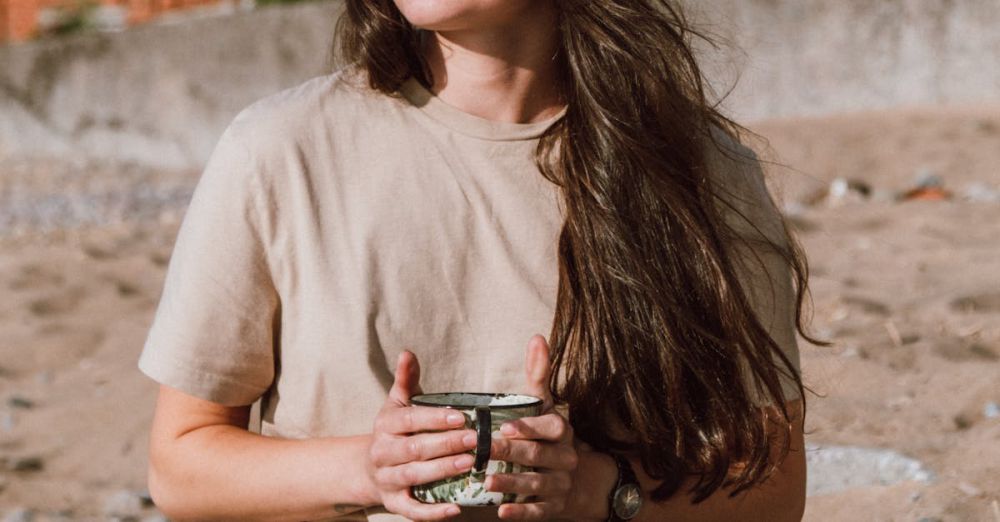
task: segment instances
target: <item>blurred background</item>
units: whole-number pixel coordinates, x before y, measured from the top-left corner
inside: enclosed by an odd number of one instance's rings
[[[993,0],[704,0],[688,5],[699,26],[725,43],[718,49],[700,46],[704,68],[728,113],[763,137],[752,142],[766,162],[769,185],[794,227],[812,263],[813,331],[836,345],[820,349],[800,340],[805,381],[819,395],[810,398],[807,423],[810,467],[807,520],[1000,521],[1000,30],[1000,2]],[[4,520],[162,520],[145,492],[146,441],[156,387],[134,366],[158,300],[175,233],[204,162],[235,112],[254,100],[334,69],[329,50],[341,1],[165,0],[0,0],[0,516]]]

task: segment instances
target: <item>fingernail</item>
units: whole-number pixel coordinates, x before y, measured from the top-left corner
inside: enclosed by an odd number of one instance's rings
[[[457,469],[466,469],[472,466],[474,462],[474,456],[466,454],[460,456],[455,459],[454,464]]]
[[[503,423],[500,428],[501,433],[508,436],[516,434],[516,430],[513,425],[507,423]]]
[[[473,432],[468,434],[463,437],[462,442],[464,446],[469,447],[475,446],[477,443],[477,434]]]
[[[447,420],[448,424],[453,425],[457,425],[464,424],[464,415],[457,413],[452,413],[447,416]]]
[[[449,506],[445,511],[445,515],[448,516],[456,516],[460,513],[460,509],[456,506]]]

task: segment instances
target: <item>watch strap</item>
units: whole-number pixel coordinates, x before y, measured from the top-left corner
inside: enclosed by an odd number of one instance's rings
[[[608,506],[609,516],[606,522],[626,522],[626,519],[621,518],[615,510],[615,503],[616,497],[620,489],[629,484],[638,485],[638,481],[629,461],[623,456],[615,453],[608,452],[607,454],[615,460],[616,465],[618,472],[618,477],[615,485],[608,497]]]

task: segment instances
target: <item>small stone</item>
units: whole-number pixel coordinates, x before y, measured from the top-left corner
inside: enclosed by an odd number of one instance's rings
[[[30,409],[35,406],[34,402],[26,398],[19,396],[14,396],[8,397],[7,403],[11,408]]]
[[[53,383],[53,373],[47,369],[43,371],[39,372],[35,375],[35,379],[36,383],[46,385]]]
[[[922,517],[917,520],[917,522],[943,522],[942,518],[936,517]]]
[[[32,472],[41,471],[44,467],[44,462],[42,458],[37,456],[31,456],[27,457],[18,457],[8,461],[6,466],[9,471],[18,472]]]
[[[147,508],[154,507],[154,502],[148,490],[144,490],[140,492],[138,494],[143,508]]]
[[[132,491],[126,490],[119,490],[106,497],[103,506],[103,512],[108,518],[131,519],[137,519],[141,513],[143,508],[143,503],[140,495]]]
[[[922,167],[917,170],[915,177],[915,186],[922,188],[931,188],[943,186],[943,182],[940,176],[938,176],[934,169],[927,167]]]
[[[16,424],[13,413],[8,412],[4,412],[0,417],[0,429],[6,432],[11,432],[15,428]]]
[[[837,206],[846,202],[858,203],[868,199],[872,192],[872,187],[866,182],[861,180],[838,177],[831,182],[826,191],[826,200],[827,206]]]
[[[974,183],[969,185],[962,191],[961,195],[964,200],[972,202],[995,203],[1000,201],[1000,191],[984,183]]]
[[[805,448],[809,474],[807,481],[809,496],[830,494],[858,487],[887,486],[906,481],[915,481],[929,483],[934,482],[934,473],[921,462],[889,449],[843,446],[817,446],[810,444]]]
[[[984,406],[983,410],[983,414],[985,418],[990,419],[1000,418],[1000,405],[996,402],[989,402]]]
[[[992,134],[996,132],[1000,127],[993,121],[984,118],[982,119],[977,119],[972,125],[974,130],[988,134]]]
[[[967,482],[962,481],[958,483],[957,488],[965,494],[971,497],[975,497],[982,494],[982,490],[979,488]]]
[[[861,353],[857,346],[847,346],[840,354],[840,356],[845,358],[860,357]]]
[[[32,522],[35,518],[35,512],[26,508],[15,508],[14,510],[6,514],[2,520],[4,522]]]
[[[912,493],[909,498],[911,502],[915,503],[922,499],[922,493],[918,491]]]

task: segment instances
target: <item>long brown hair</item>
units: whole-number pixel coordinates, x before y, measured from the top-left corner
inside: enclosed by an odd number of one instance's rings
[[[559,290],[550,341],[554,370],[550,387],[557,402],[567,406],[576,435],[597,448],[637,452],[647,474],[661,482],[652,495],[659,500],[672,496],[688,476],[697,478],[691,492],[696,503],[726,485],[733,495],[765,480],[779,464],[769,459],[771,437],[750,392],[755,391],[780,409],[784,428],[782,460],[787,452],[791,418],[779,377],[791,378],[805,399],[801,376],[756,315],[737,270],[736,243],[772,250],[786,262],[796,289],[795,327],[806,340],[825,345],[806,333],[803,310],[808,274],[804,255],[767,195],[755,204],[770,205],[778,224],[776,234],[763,231],[768,225],[747,220],[744,227],[733,226],[725,216],[742,213],[733,191],[715,182],[708,142],[729,157],[749,149],[728,146],[747,130],[721,114],[710,100],[692,49],[692,38],[710,39],[693,29],[677,6],[667,0],[555,0],[560,14],[557,77],[568,111],[540,137],[534,159],[542,175],[560,187],[565,220],[559,239]],[[336,55],[365,69],[370,87],[391,96],[409,75],[429,86],[434,84],[420,48],[421,30],[410,25],[391,0],[349,0],[337,26]]]

